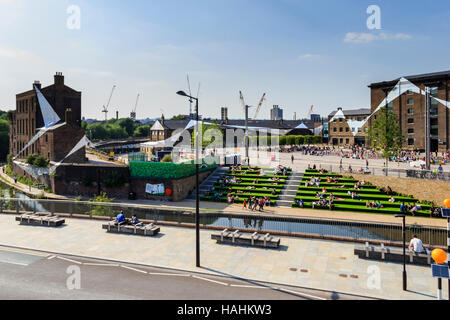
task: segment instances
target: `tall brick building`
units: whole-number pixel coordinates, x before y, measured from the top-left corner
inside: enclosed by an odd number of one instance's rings
[[[43,88],[38,80],[34,82],[31,90],[16,95],[16,109],[12,114],[10,122],[10,153],[16,156],[44,125],[44,122],[34,87],[35,86],[39,89],[61,120],[58,124],[48,131],[22,153],[18,158],[26,158],[27,154],[38,153],[52,161],[60,161],[78,142],[84,134],[84,130],[81,127],[81,93],[65,85],[62,73],[57,72],[54,77],[54,84]],[[85,162],[84,148],[66,160],[72,162]]]
[[[364,108],[347,110],[343,110],[340,108],[334,111],[328,115],[328,143],[335,146],[354,145],[367,146],[368,125],[367,121],[362,127],[361,124],[371,114],[370,109]]]
[[[430,87],[432,95],[441,100],[445,104],[440,103],[434,99],[431,99],[430,117],[430,123],[431,151],[447,152],[450,151],[449,145],[450,141],[450,125],[449,110],[450,104],[444,102],[450,101],[449,91],[450,87],[450,71],[440,72],[409,76],[402,78],[370,84],[371,94],[371,112],[375,111],[379,105],[386,101],[387,108],[391,110],[398,116],[401,129],[405,138],[404,143],[404,148],[411,150],[425,150],[425,115],[426,105],[425,96],[422,94],[426,87]],[[409,89],[399,95],[395,95],[396,90],[402,91],[405,89]],[[369,126],[376,119],[374,114],[369,121]],[[389,96],[397,97],[390,102]],[[423,92],[421,93],[417,88],[417,87]]]

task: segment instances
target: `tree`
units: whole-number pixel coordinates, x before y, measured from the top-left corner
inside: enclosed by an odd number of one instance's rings
[[[211,131],[205,134],[206,131],[210,129],[215,129],[219,131],[222,135],[223,138],[223,131],[215,121],[210,125],[204,125],[202,120],[201,126],[202,136],[202,148],[206,147],[215,141],[215,135],[211,133]],[[192,133],[192,146],[195,146],[195,135],[196,131],[194,126],[194,129]],[[221,144],[224,141],[220,141]]]
[[[0,119],[0,161],[4,161],[9,151],[9,130],[10,130],[9,126],[9,122],[6,120]]]
[[[371,142],[371,146],[373,149],[381,151],[384,158],[386,158],[386,169],[388,165],[389,158],[398,154],[402,147],[404,138],[400,127],[398,117],[391,111],[384,107],[379,110],[376,120],[375,120],[369,130],[369,138]],[[387,169],[386,174],[387,176]]]
[[[140,126],[139,126],[134,130],[133,137],[148,137],[150,134],[150,125],[142,125]]]
[[[183,120],[187,119],[187,117],[189,116],[180,114],[175,116],[174,116],[170,119],[173,120]]]

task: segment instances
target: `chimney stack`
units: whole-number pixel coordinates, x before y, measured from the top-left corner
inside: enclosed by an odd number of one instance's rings
[[[66,108],[65,115],[65,123],[70,125],[74,124],[74,122],[72,110],[71,108]]]
[[[40,81],[36,80],[35,80],[33,84],[33,91],[35,86],[40,90],[41,89],[41,85]]]
[[[54,84],[57,85],[64,85],[64,77],[62,73],[60,72],[56,72],[55,76],[54,77]]]
[[[119,118],[119,113],[120,112],[116,111],[116,120],[120,119]]]
[[[161,120],[161,124],[164,125],[165,119],[163,114],[162,113]]]

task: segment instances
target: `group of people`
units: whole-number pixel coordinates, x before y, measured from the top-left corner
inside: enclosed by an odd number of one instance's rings
[[[317,207],[320,208],[327,208],[331,210],[334,208],[334,202],[333,198],[328,197],[330,198],[326,199],[321,199],[318,201],[313,201],[312,203],[312,207],[313,209]]]
[[[126,218],[124,213],[123,210],[115,217],[114,222],[117,226],[119,224],[124,225],[122,224],[130,225],[134,225],[136,226],[143,225],[143,223],[139,221],[139,220],[135,214],[133,214],[131,219]]]
[[[422,209],[421,205],[416,203],[412,204],[411,203],[405,204],[403,201],[402,204],[400,206],[400,210],[402,213],[406,213],[410,212],[414,217],[415,215],[418,211]]]
[[[243,206],[243,208],[247,208],[252,211],[256,211],[258,208],[258,211],[262,211],[264,210],[264,206],[271,206],[270,199],[268,196],[260,197],[252,196],[247,199],[244,199]]]
[[[366,207],[368,208],[372,208],[379,209],[383,208],[383,204],[379,201],[375,201],[374,199],[371,203],[368,199],[366,202]]]

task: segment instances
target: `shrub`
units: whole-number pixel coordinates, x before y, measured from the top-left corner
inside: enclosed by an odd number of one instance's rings
[[[161,162],[167,162],[165,163],[169,162],[172,162],[172,156],[169,154],[165,155],[161,160]]]
[[[39,167],[47,167],[49,162],[48,159],[47,159],[42,156],[39,155],[34,159],[33,164],[34,166]]]

